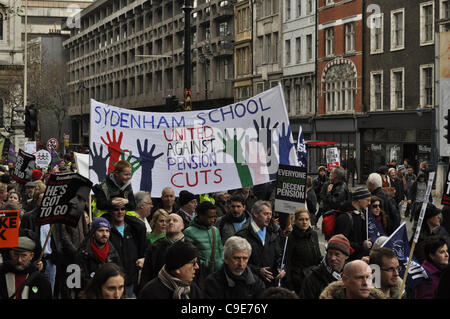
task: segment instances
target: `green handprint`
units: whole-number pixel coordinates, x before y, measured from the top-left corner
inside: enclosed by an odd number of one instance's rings
[[[241,141],[245,136],[245,131],[242,135],[238,140],[236,129],[234,127],[234,133],[233,137],[230,137],[227,131],[225,131],[226,139],[222,137],[220,132],[217,133],[219,138],[221,139],[224,145],[224,149],[220,150],[220,152],[223,152],[232,156],[237,169],[240,180],[243,187],[248,187],[253,185],[251,173],[249,167],[244,163],[244,152],[241,145]],[[231,141],[233,146],[232,148],[227,146]]]
[[[124,160],[131,164],[132,175],[133,177],[134,172],[138,170],[141,166],[141,160],[140,158],[133,157],[133,155],[131,149],[127,158],[125,158],[125,151],[123,150],[121,151],[120,160]],[[113,161],[113,163],[114,167],[117,163],[114,163]],[[136,160],[134,161],[132,161],[133,158]]]

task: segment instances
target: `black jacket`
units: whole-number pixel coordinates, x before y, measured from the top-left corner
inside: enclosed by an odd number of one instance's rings
[[[354,250],[353,254],[350,254],[349,261],[359,259],[364,256],[368,256],[369,250],[363,248],[363,242],[367,240],[367,236],[365,216],[363,217],[362,213],[356,211],[356,209],[352,206],[351,202],[347,202],[342,206],[340,210],[344,212],[353,212],[349,214],[343,213],[336,215],[335,230],[334,234],[343,234],[349,241],[351,246]],[[351,215],[352,221],[349,220]]]
[[[295,224],[293,230],[289,235],[286,252],[286,260],[287,280],[288,288],[295,291],[298,295],[300,291],[302,283],[311,267],[318,265],[322,259],[318,239],[318,234],[310,227],[305,231],[300,230]]]
[[[252,247],[252,252],[248,264],[253,273],[260,276],[260,269],[264,267],[269,267],[274,277],[278,275],[278,270],[281,266],[281,258],[282,253],[278,234],[273,232],[270,227],[266,227],[266,233],[265,244],[263,245],[258,235],[254,231],[251,223],[247,228],[243,229],[236,233],[236,235],[244,238],[249,242]],[[277,284],[274,280],[270,283],[264,280],[264,278],[260,277],[267,287],[276,285]]]
[[[149,242],[148,241],[146,235],[146,228],[144,223],[135,217],[125,215],[125,221],[124,238],[113,225],[111,221],[111,217],[109,213],[102,216],[108,220],[112,226],[111,228],[110,241],[114,246],[118,252],[121,261],[127,276],[126,281],[126,285],[134,284],[137,288],[138,272],[136,264],[136,260],[145,256],[145,251]]]
[[[97,210],[110,210],[114,208],[111,201],[115,197],[120,197],[128,200],[128,204],[125,206],[127,211],[132,211],[136,209],[136,204],[131,184],[130,182],[126,187],[119,188],[115,182],[113,181],[111,177],[114,173],[110,173],[112,174],[107,175],[105,180],[93,186],[92,190],[95,195],[96,206]]]
[[[168,248],[173,244],[166,238],[162,238],[149,245],[146,251],[144,265],[142,269],[141,276],[141,280],[138,286],[143,287],[147,283],[153,279],[158,276],[158,274],[162,267],[165,263],[165,258]],[[179,240],[184,241],[184,238]]]
[[[236,232],[233,223],[233,217],[232,215],[229,211],[227,214],[217,219],[215,226],[219,229],[223,245],[225,243],[228,238],[236,234]],[[245,228],[249,226],[252,219],[250,214],[246,209],[243,213],[246,219],[246,222],[242,225],[241,229]]]
[[[141,290],[138,295],[138,299],[173,299],[173,291],[166,287],[161,281],[158,277],[156,277],[146,284]],[[189,299],[201,299],[204,297],[202,292],[195,282],[192,282],[190,286],[190,290]]]
[[[93,251],[90,242],[92,237],[86,237],[86,238],[79,248],[76,260],[81,269],[81,289],[84,289],[87,285],[89,280],[93,278],[97,270],[102,264],[95,255]],[[114,263],[122,267],[123,267],[118,253],[113,244],[109,242],[109,251],[105,263]]]
[[[6,277],[6,273],[23,274],[28,274],[30,275],[36,272],[38,273],[35,276],[27,285],[25,285],[29,287],[29,292],[28,299],[52,299],[52,290],[51,285],[49,281],[43,274],[38,272],[34,265],[30,264],[30,266],[20,272],[15,269],[9,262],[5,262],[4,264],[0,266],[0,299],[8,299],[8,291]],[[23,289],[17,294],[21,295]],[[19,287],[15,287],[16,289]]]
[[[325,263],[320,263],[320,264],[312,268],[310,274],[304,279],[303,284],[301,290],[299,294],[300,299],[318,299],[322,291],[331,283],[339,279],[333,277],[331,273],[327,271]]]
[[[318,203],[316,194],[313,188],[311,188],[307,191],[306,200],[307,208],[310,214],[311,218],[314,218],[315,215],[317,210],[317,203]]]
[[[327,189],[321,191],[325,193],[323,198],[323,202],[324,212],[334,209],[338,209],[347,201],[351,200],[349,191],[346,182],[339,182],[335,184],[334,183],[331,192],[327,192]],[[327,187],[329,186],[325,183],[323,187]]]
[[[261,279],[257,276],[248,268],[247,268],[241,276],[236,276],[230,273],[224,264],[219,270],[209,275],[205,280],[204,287],[204,295],[206,299],[260,299],[265,289],[265,286]]]

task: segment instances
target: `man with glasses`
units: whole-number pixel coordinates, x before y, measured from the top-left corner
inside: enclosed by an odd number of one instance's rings
[[[377,265],[380,267],[380,290],[385,294],[386,298],[391,299],[398,299],[401,295],[401,290],[402,280],[399,275],[401,268],[397,257],[395,253],[392,249],[384,247],[372,249],[370,254],[369,263]]]
[[[126,210],[125,205],[118,203],[103,216],[108,220],[111,225],[110,240],[119,253],[120,259],[126,272],[126,281],[125,283],[127,296],[132,297],[135,295],[135,288],[137,288],[138,278],[138,271],[143,265],[146,247],[149,243],[146,236],[146,231],[145,224],[140,220],[138,218],[126,215]]]

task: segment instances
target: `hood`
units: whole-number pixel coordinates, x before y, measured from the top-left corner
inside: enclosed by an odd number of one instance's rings
[[[330,284],[324,289],[320,295],[319,299],[347,299],[345,287],[342,281],[337,281]],[[378,289],[374,288],[372,288],[369,295],[368,299],[386,299],[386,298],[382,291]]]
[[[125,184],[123,186],[119,186],[115,179],[115,176],[113,172],[108,175],[108,176],[112,183],[122,191],[126,189],[131,183],[131,179]]]

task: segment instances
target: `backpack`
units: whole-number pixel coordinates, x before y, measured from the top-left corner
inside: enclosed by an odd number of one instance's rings
[[[329,210],[323,214],[322,221],[322,231],[325,236],[325,239],[328,240],[334,235],[335,235],[335,223],[336,217],[338,214],[345,213],[350,217],[351,229],[353,226],[353,219],[351,215],[352,211],[344,211],[346,212],[339,210]]]

